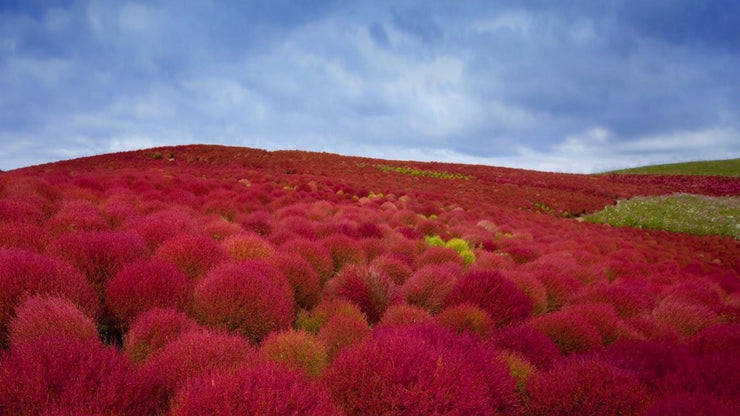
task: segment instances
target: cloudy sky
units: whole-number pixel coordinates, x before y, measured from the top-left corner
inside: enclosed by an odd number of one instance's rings
[[[173,144],[213,143],[269,149],[301,149],[393,159],[431,160],[509,166],[552,171],[593,172],[645,164],[740,157],[740,2],[734,0],[496,1],[208,1],[130,1],[0,0],[0,170],[81,156]]]

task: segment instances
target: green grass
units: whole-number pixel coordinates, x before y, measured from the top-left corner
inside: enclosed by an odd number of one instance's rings
[[[740,197],[712,197],[684,194],[676,194],[668,196],[660,196],[638,197],[628,200],[621,201],[616,205],[607,207],[603,210],[583,217],[585,221],[596,223],[603,223],[615,226],[628,226],[651,229],[657,229],[701,235],[717,235],[730,236],[736,239],[740,239]]]
[[[604,173],[634,174],[652,174],[675,175],[696,175],[719,176],[730,176],[735,177],[740,176],[740,158],[732,159],[705,161],[690,162],[648,166],[626,169],[612,171]]]

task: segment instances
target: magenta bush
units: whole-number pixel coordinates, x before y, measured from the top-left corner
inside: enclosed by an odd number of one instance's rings
[[[22,249],[30,251],[41,252],[44,250],[50,238],[49,232],[43,228],[35,224],[20,222],[14,222],[4,223],[0,222],[0,249],[6,248],[11,249]]]
[[[416,270],[406,281],[400,289],[400,295],[407,303],[428,309],[431,313],[436,313],[440,311],[444,305],[445,300],[455,284],[457,280],[456,272],[461,270],[455,267],[450,267],[446,265],[429,265]]]
[[[653,340],[620,340],[607,348],[601,356],[608,362],[623,369],[633,371],[645,386],[649,388],[651,392],[659,391],[665,377],[676,370],[681,363],[690,358],[690,353],[684,346],[669,342]]]
[[[208,272],[197,284],[194,291],[194,313],[198,321],[205,325],[241,333],[253,342],[258,342],[271,331],[290,327],[294,319],[292,290],[284,275],[276,275],[276,271],[260,261],[236,262],[229,261],[221,264]]]
[[[323,239],[322,242],[327,249],[331,257],[333,264],[333,272],[336,273],[347,265],[352,265],[357,266],[364,265],[367,261],[366,254],[358,242],[344,235],[338,234],[333,234]]]
[[[271,243],[262,237],[256,234],[235,234],[224,239],[220,244],[232,260],[240,261],[266,259],[271,258],[275,253],[275,248]]]
[[[464,268],[465,266],[465,260],[461,257],[457,251],[451,248],[445,247],[432,246],[423,251],[416,259],[416,266],[419,270],[425,266],[436,265],[444,265],[447,263],[455,264]]]
[[[641,384],[634,373],[615,367],[595,358],[573,358],[556,363],[551,369],[531,375],[526,387],[531,400],[527,403],[529,414],[533,416],[544,415],[550,416],[591,415],[636,415],[643,414],[650,404],[650,398],[645,387]]]
[[[338,355],[327,369],[325,379],[336,401],[348,415],[473,415],[516,414],[520,409],[514,381],[508,374],[508,366],[495,358],[496,351],[487,348],[470,338],[457,336],[446,330],[434,325],[418,325],[413,326],[377,328],[373,335],[357,345],[348,347]]]
[[[280,251],[274,258],[273,261],[276,267],[288,280],[293,290],[293,294],[297,305],[302,308],[310,310],[320,301],[322,294],[322,288],[318,273],[314,269],[303,257],[296,253],[289,253]]]
[[[196,330],[200,327],[195,320],[182,312],[171,308],[154,308],[137,315],[123,339],[123,352],[134,362],[141,362],[153,353],[159,350],[166,344],[184,333]]]
[[[373,266],[351,266],[345,268],[326,284],[326,290],[330,295],[345,298],[358,305],[371,324],[377,323],[384,312],[389,306],[399,301],[398,288],[389,277]]]
[[[378,326],[400,326],[412,324],[426,323],[430,323],[434,322],[434,318],[428,310],[420,307],[406,304],[397,304],[389,307],[386,310],[379,321]]]
[[[484,339],[488,337],[495,327],[494,323],[489,314],[481,308],[471,303],[461,303],[444,308],[436,317],[436,322],[440,325],[448,329],[458,333],[462,333],[466,332],[477,335]]]
[[[47,221],[46,226],[49,231],[57,235],[67,232],[88,231],[102,230],[110,228],[108,223],[103,219],[95,205],[82,199],[65,202],[55,214]]]
[[[519,353],[540,370],[547,369],[557,360],[561,357],[561,352],[556,344],[542,332],[526,324],[522,325],[506,328],[494,333],[489,342],[490,342],[498,348],[504,350],[510,350]]]
[[[16,249],[1,249],[0,254],[0,308],[0,346],[6,342],[8,324],[14,308],[27,297],[39,294],[45,294],[63,297],[74,303],[80,310],[93,319],[98,319],[100,306],[96,292],[83,275],[66,262],[44,255]]]
[[[447,306],[470,302],[479,306],[489,313],[495,324],[499,328],[517,324],[523,321],[532,313],[532,300],[523,293],[511,282],[502,276],[499,272],[492,270],[478,270],[465,273],[455,284],[444,302]]]
[[[163,242],[173,236],[186,233],[195,234],[197,226],[190,213],[180,208],[163,208],[143,216],[134,218],[124,223],[123,228],[134,231],[141,235],[146,241],[151,249],[155,249]]]
[[[363,340],[371,334],[371,329],[365,317],[361,314],[337,314],[329,317],[326,322],[322,325],[318,332],[318,338],[323,342],[326,347],[329,360],[333,359],[340,351]]]
[[[689,340],[688,346],[694,354],[705,355],[722,352],[732,353],[740,355],[740,324],[736,323],[730,323],[728,324],[721,324],[707,327],[696,334]]]
[[[650,288],[618,282],[608,283],[601,282],[583,287],[570,297],[567,302],[568,305],[587,303],[603,303],[608,304],[614,307],[619,317],[624,318],[633,317],[650,311],[654,306],[648,295]]]
[[[29,202],[12,198],[2,198],[0,201],[0,222],[7,223],[25,223],[39,225],[45,220],[45,214],[41,209],[35,205]]]
[[[657,399],[644,415],[649,416],[707,416],[730,415],[740,414],[740,404],[736,401],[728,400],[711,393],[691,394],[682,393],[672,395],[664,396]]]
[[[115,275],[126,264],[145,257],[150,253],[147,244],[137,233],[129,231],[107,231],[87,231],[63,234],[50,244],[49,251],[55,255],[68,261],[84,274],[90,282],[97,286],[102,285]]]
[[[533,318],[527,323],[547,335],[560,349],[565,354],[579,353],[595,350],[602,346],[602,337],[597,328],[593,325],[584,317],[573,312],[565,311],[557,311]]]
[[[160,410],[162,391],[153,380],[134,368],[123,355],[111,348],[105,347],[97,340],[85,340],[61,336],[50,336],[14,345],[0,363],[0,413],[10,415],[35,415],[54,414],[79,415],[152,415]]]
[[[290,253],[296,253],[302,256],[313,268],[318,274],[320,281],[323,283],[332,277],[334,269],[333,261],[329,251],[324,245],[319,242],[307,240],[300,238],[285,241],[280,247],[280,251]]]
[[[46,294],[28,297],[14,309],[14,315],[9,324],[9,341],[12,346],[47,336],[69,337],[87,340],[97,340],[98,332],[94,320],[86,315],[74,304],[66,298]]]
[[[407,262],[403,261],[402,256],[395,255],[393,252],[388,254],[384,254],[374,258],[370,264],[379,269],[391,278],[392,281],[397,285],[403,285],[406,281],[414,272]],[[385,244],[385,241],[380,243]]]
[[[228,258],[228,254],[215,240],[209,237],[183,234],[171,238],[163,242],[155,251],[154,255],[170,262],[187,275],[191,280],[197,280],[213,267]]]
[[[127,265],[108,282],[105,289],[105,301],[108,309],[116,320],[117,325],[125,332],[137,315],[155,307],[171,308],[186,311],[190,302],[192,284],[186,275],[170,263],[159,258],[154,257],[147,260],[141,260]]]
[[[263,340],[257,354],[258,359],[284,365],[291,369],[301,371],[311,377],[315,377],[322,373],[327,364],[329,359],[326,346],[315,334],[302,329],[298,330],[289,329],[281,331],[273,331]]]
[[[338,416],[342,414],[333,403],[329,394],[323,386],[309,379],[299,372],[270,362],[265,362],[244,367],[234,372],[222,372],[209,377],[202,377],[191,382],[177,394],[173,405],[172,416],[243,415],[277,416],[290,415],[321,416]]]

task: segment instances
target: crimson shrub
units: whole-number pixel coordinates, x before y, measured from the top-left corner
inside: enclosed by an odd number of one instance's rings
[[[65,298],[44,294],[27,298],[15,308],[14,315],[9,324],[9,340],[11,345],[15,345],[47,336],[71,337],[86,340],[96,340],[98,334],[95,322],[81,311],[75,304]]]
[[[134,362],[141,362],[154,352],[159,350],[167,343],[173,340],[183,333],[195,330],[199,327],[196,321],[180,311],[170,308],[153,308],[145,312],[138,314],[132,323],[128,331],[123,338],[124,353]]]

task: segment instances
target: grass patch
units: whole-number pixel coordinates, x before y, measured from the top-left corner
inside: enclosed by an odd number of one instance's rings
[[[695,175],[718,176],[727,176],[736,177],[740,176],[740,158],[732,159],[678,163],[646,166],[612,171],[604,173],[632,174],[650,174],[673,175]]]
[[[384,172],[394,172],[408,175],[430,177],[441,179],[453,179],[470,180],[472,176],[467,175],[451,173],[440,171],[425,170],[417,169],[406,166],[392,166],[376,164],[374,167]]]
[[[685,194],[676,194],[668,196],[660,196],[638,197],[628,200],[621,201],[615,205],[607,207],[603,210],[583,217],[585,221],[596,223],[603,223],[615,226],[628,226],[651,229],[657,229],[701,235],[717,235],[730,236],[736,239],[740,239],[740,197],[713,197]]]

